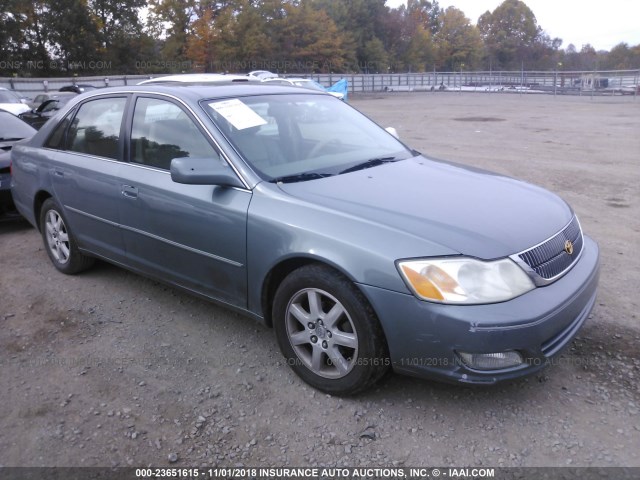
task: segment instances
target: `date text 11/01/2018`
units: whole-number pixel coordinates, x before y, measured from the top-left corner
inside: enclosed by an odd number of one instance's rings
[[[457,478],[473,477],[494,478],[496,469],[490,468],[403,468],[317,468],[313,467],[303,468],[284,467],[242,468],[219,467],[217,468],[150,468],[136,469],[135,474],[138,478],[221,478],[230,479],[259,478],[263,479],[278,478],[342,478],[346,479],[357,478],[412,478],[416,479],[427,478],[436,478],[442,476]]]

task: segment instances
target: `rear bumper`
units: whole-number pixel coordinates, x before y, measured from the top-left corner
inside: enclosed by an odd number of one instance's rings
[[[380,320],[386,335],[394,370],[400,373],[457,383],[492,384],[532,374],[544,367],[572,340],[589,315],[595,303],[599,273],[599,251],[596,243],[585,235],[584,251],[581,258],[567,274],[552,284],[538,288],[511,301],[488,305],[463,306],[443,305],[421,301],[413,296],[364,285],[359,285],[370,301]],[[464,364],[456,352],[479,353],[492,353],[517,350],[525,360],[521,365],[501,370],[481,371],[473,369]]]
[[[0,173],[0,213],[14,209],[14,205],[12,197],[10,188],[11,184],[11,178],[10,174],[6,173]]]

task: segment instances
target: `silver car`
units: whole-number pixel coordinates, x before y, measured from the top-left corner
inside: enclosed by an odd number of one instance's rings
[[[269,78],[263,79],[262,78],[262,82],[271,84],[290,85],[325,92],[336,97],[341,100],[344,100],[344,94],[340,92],[329,91],[317,82],[312,79],[304,78],[288,77]]]
[[[41,233],[52,264],[63,273],[79,273],[99,258],[216,301],[273,327],[281,350],[291,368],[307,383],[327,393],[347,395],[369,388],[389,370],[421,377],[468,384],[491,384],[537,372],[566,346],[585,322],[595,302],[599,268],[598,246],[583,231],[574,211],[555,194],[521,181],[452,163],[425,158],[348,105],[324,93],[280,86],[247,83],[215,86],[146,85],[106,89],[77,96],[30,140],[13,148],[13,196],[18,209]]]

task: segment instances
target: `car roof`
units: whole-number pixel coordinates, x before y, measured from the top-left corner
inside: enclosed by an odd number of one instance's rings
[[[138,85],[164,83],[191,83],[195,84],[200,83],[249,82],[256,81],[256,78],[246,75],[212,73],[209,74],[206,73],[202,74],[182,74],[172,75],[148,79],[138,83]]]
[[[41,95],[46,95],[50,97],[51,99],[55,99],[57,97],[74,97],[78,95],[76,92],[48,92],[44,94]]]
[[[67,84],[60,87],[62,89],[82,88],[98,89],[99,87],[96,86],[91,84]]]
[[[7,115],[9,116],[13,119],[15,119],[16,123],[18,122],[29,127],[33,129],[33,134],[37,131],[27,123],[19,117],[11,112],[8,111],[4,109],[0,108],[0,115]]]
[[[280,94],[307,94],[314,95],[316,91],[312,90],[303,90],[299,87],[282,85],[272,85],[261,82],[243,82],[245,83],[202,84],[196,85],[187,83],[151,84],[111,87],[85,93],[81,98],[86,98],[122,92],[159,93],[174,96],[184,100],[196,103],[200,100],[208,98],[228,98],[257,95]]]

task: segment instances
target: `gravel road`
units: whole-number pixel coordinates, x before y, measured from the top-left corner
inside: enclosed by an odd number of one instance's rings
[[[571,203],[581,219],[584,230],[600,243],[602,255],[601,288],[597,307],[574,343],[553,365],[536,376],[493,388],[471,389],[388,375],[377,388],[353,398],[334,398],[306,387],[281,360],[273,332],[249,319],[102,262],[81,276],[62,276],[50,265],[38,233],[23,221],[0,221],[0,372],[0,466],[431,466],[640,466],[640,329],[638,315],[640,204],[640,102],[629,98],[576,98],[487,94],[424,93],[377,95],[353,98],[352,103],[384,126],[395,125],[404,141],[426,154],[486,168],[528,180],[555,191]]]

